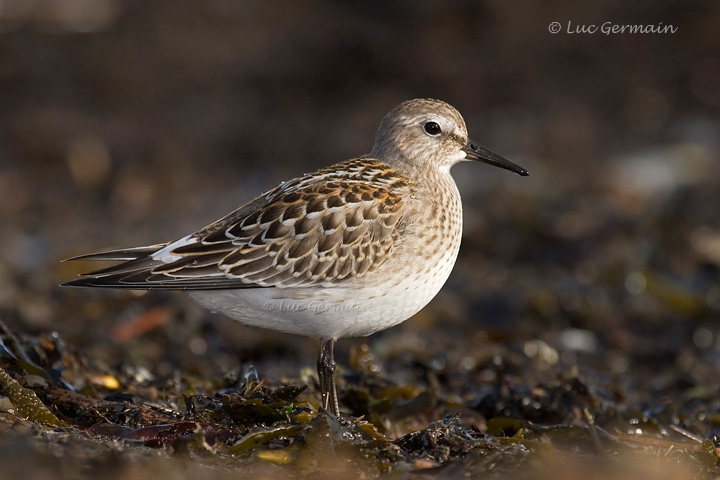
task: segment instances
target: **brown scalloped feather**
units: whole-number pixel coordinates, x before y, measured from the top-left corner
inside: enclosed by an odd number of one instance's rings
[[[180,268],[176,268],[179,261],[156,267],[152,273],[169,273],[172,277],[206,275],[207,269],[195,269],[195,265],[204,266],[209,255],[215,261],[219,252],[227,252],[217,263],[218,269],[233,278],[247,280],[260,286],[281,286],[292,277],[292,285],[307,285],[341,281],[351,275],[358,277],[376,269],[388,258],[399,233],[396,227],[401,217],[403,203],[401,194],[394,188],[396,181],[406,185],[407,180],[384,164],[368,157],[347,162],[340,168],[325,169],[282,185],[265,196],[267,203],[243,217],[235,212],[221,221],[223,229],[214,224],[198,233],[199,243],[179,248],[172,252],[185,257]],[[358,257],[351,255],[352,248],[368,253]]]
[[[359,278],[375,270],[389,258],[399,236],[403,207],[403,195],[409,192],[409,180],[384,163],[369,157],[361,157],[317,171],[282,184],[193,235],[195,242],[180,246],[170,252],[179,259],[168,263],[152,259],[153,252],[142,251],[136,258],[99,271],[92,272],[70,284],[74,285],[182,289],[306,286],[341,282],[351,276]]]

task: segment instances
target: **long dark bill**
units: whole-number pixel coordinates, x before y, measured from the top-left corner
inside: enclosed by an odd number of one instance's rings
[[[528,171],[501,156],[494,153],[472,141],[469,141],[463,150],[467,153],[467,159],[479,161],[508,170],[522,176],[526,176],[529,175]]]

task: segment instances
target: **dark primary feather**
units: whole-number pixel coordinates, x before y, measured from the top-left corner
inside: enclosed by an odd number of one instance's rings
[[[87,274],[63,285],[143,289],[211,289],[308,286],[341,282],[351,276],[360,277],[375,270],[390,257],[400,232],[404,191],[408,185],[408,180],[382,162],[364,157],[326,168],[285,183],[248,203],[193,235],[194,242],[176,247],[171,252],[177,259],[167,263],[151,257],[170,243],[80,256],[73,259],[92,260],[125,260],[119,264]]]
[[[78,260],[97,261],[122,261],[133,260],[147,256],[168,245],[168,243],[154,245],[130,248],[126,248],[114,250],[85,254],[73,257],[63,260],[64,261],[74,261]]]

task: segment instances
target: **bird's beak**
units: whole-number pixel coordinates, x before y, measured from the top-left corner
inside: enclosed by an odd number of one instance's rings
[[[481,161],[510,171],[522,176],[530,175],[527,170],[477,144],[469,140],[467,144],[463,149],[466,153],[466,158],[469,160]]]

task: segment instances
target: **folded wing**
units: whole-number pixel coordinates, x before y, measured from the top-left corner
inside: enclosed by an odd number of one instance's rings
[[[90,260],[123,260],[119,264],[89,273],[64,285],[143,289],[203,289],[269,287],[287,288],[291,287],[335,284],[351,277],[361,277],[375,270],[387,260],[393,251],[403,224],[403,195],[407,180],[382,163],[370,158],[360,158],[284,183],[196,233],[172,243],[92,254],[74,258]]]

